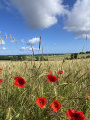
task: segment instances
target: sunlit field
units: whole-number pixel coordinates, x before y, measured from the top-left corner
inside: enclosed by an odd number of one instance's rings
[[[65,120],[69,118],[71,118],[70,117],[66,115],[67,109],[71,109],[79,111],[82,111],[85,118],[90,119],[90,96],[86,96],[86,94],[90,94],[90,59],[77,59],[79,60],[53,61],[4,61],[0,61],[0,68],[2,68],[2,73],[0,73],[0,79],[3,79],[3,81],[0,85],[0,120]],[[15,81],[14,78],[18,76],[22,77],[26,82],[24,87],[22,88],[14,85]],[[42,108],[37,105],[36,100],[39,97],[44,97],[47,99],[46,108]],[[60,109],[56,112],[52,109],[50,105],[54,100],[60,101],[61,105]],[[50,74],[60,78],[56,81],[56,85],[52,82],[46,81],[48,82],[44,82],[47,80],[46,74],[47,75]],[[62,70],[64,74],[57,74],[58,70],[59,71]],[[53,73],[48,73],[51,72]]]
[[[0,0],[0,120],[90,120],[90,0]]]

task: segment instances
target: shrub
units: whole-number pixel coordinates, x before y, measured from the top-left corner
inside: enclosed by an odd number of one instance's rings
[[[78,55],[77,53],[73,53],[75,54],[71,54],[71,58],[69,59],[77,59]]]
[[[42,55],[40,58],[40,61],[43,61],[44,59],[44,57]]]
[[[89,55],[87,56],[86,57],[86,58],[90,58],[90,55]]]
[[[39,56],[34,57],[36,58],[36,61],[39,61]]]

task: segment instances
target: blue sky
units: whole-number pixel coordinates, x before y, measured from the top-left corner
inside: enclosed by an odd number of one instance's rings
[[[0,43],[0,55],[5,55],[26,54],[32,54],[31,47],[31,43],[33,42],[32,46],[36,55],[38,52],[39,40],[40,35],[41,37],[41,49],[43,46],[43,52],[46,53],[66,53],[81,52],[83,48],[84,53],[86,51],[90,51],[90,23],[89,25],[90,17],[90,10],[89,6],[90,4],[90,0],[48,0],[48,4],[47,6],[46,0],[35,0],[31,1],[33,0],[16,0],[17,1],[11,0],[0,0],[0,36],[5,44]],[[11,43],[10,37],[10,33],[13,38],[13,35],[16,41],[17,39],[17,43]],[[7,35],[7,41],[5,38],[5,31]],[[87,14],[87,7],[89,12]],[[86,41],[86,35],[88,39]],[[39,51],[40,54],[42,52],[40,51]]]

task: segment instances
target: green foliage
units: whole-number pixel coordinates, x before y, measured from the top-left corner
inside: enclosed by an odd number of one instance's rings
[[[36,58],[36,61],[39,61],[39,56],[34,57]]]
[[[18,61],[18,60],[21,61],[26,59],[26,56],[20,55],[16,56],[13,56],[13,60]]]
[[[90,51],[85,51],[87,52],[81,52],[78,54],[86,54],[84,53],[89,54],[90,52]]]
[[[44,61],[48,61],[48,58],[44,58]]]
[[[70,60],[71,59],[67,57],[63,58],[66,60]]]
[[[0,56],[0,60],[6,60],[19,61],[26,60],[26,56],[22,55],[17,55],[13,56]]]
[[[76,53],[72,54],[71,53],[71,58],[69,59],[77,59],[78,58],[78,54]]]
[[[40,61],[44,61],[44,59],[43,55],[41,56],[40,57]]]
[[[25,56],[27,55],[20,55],[6,56],[2,56],[1,54],[0,59],[1,60],[5,60],[18,61],[25,61],[23,60],[28,61],[26,60],[31,61],[53,61],[64,60],[77,59],[82,59],[89,58],[90,54],[89,53],[87,54],[83,53],[85,54],[78,54],[77,56],[77,52],[75,56],[75,54],[70,54],[58,55],[60,54],[55,55],[49,54],[48,56],[46,55],[40,55],[40,54],[32,56],[30,55]]]
[[[86,58],[90,58],[90,55],[89,55],[87,56],[86,57]]]
[[[10,60],[12,59],[8,56],[4,56],[0,55],[0,60]]]
[[[42,55],[40,56],[35,56],[36,61],[48,61],[48,58],[47,58]]]
[[[90,53],[90,51],[86,51],[86,54]]]
[[[86,54],[84,52],[80,52],[79,54]]]

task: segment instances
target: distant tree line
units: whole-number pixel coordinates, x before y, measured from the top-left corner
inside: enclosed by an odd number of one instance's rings
[[[48,61],[48,58],[46,58],[42,55],[43,56],[35,56],[36,60],[34,61]]]
[[[78,54],[86,54],[90,53],[90,51],[85,51],[87,52],[81,52]]]
[[[81,58],[78,58],[78,55],[81,54],[86,54],[84,53],[80,52],[82,53],[77,54],[79,53],[73,53],[69,56],[71,57],[65,57],[65,61],[66,60],[78,59],[89,58],[90,58],[90,55],[85,56],[81,56]],[[88,54],[90,52],[88,51],[85,53]]]
[[[8,56],[4,56],[0,55],[0,60],[5,60],[18,61],[22,61],[26,60],[31,61],[48,61],[48,58],[43,56],[44,55],[39,56],[37,55],[33,57],[32,56],[28,56],[28,57],[27,59],[26,55],[20,55]]]
[[[0,55],[0,60],[12,60],[12,61],[25,60],[26,58],[26,56],[21,55],[9,56],[4,56]]]
[[[12,59],[8,56],[0,56],[0,60],[10,60]]]
[[[44,55],[43,53],[43,55],[42,54],[38,55],[31,56],[30,54],[30,56],[26,55],[18,55],[8,56],[0,55],[0,60],[5,60],[18,61],[22,61],[26,60],[31,61],[48,61],[48,57],[49,56],[51,55],[61,55],[59,54],[48,54],[49,55],[48,56],[46,56],[47,54]],[[85,51],[87,52],[73,53],[69,56],[71,57],[65,57],[65,60],[77,59],[78,58],[78,54],[89,54],[90,52],[90,51]],[[82,56],[81,58],[90,58],[90,55],[86,56]]]

